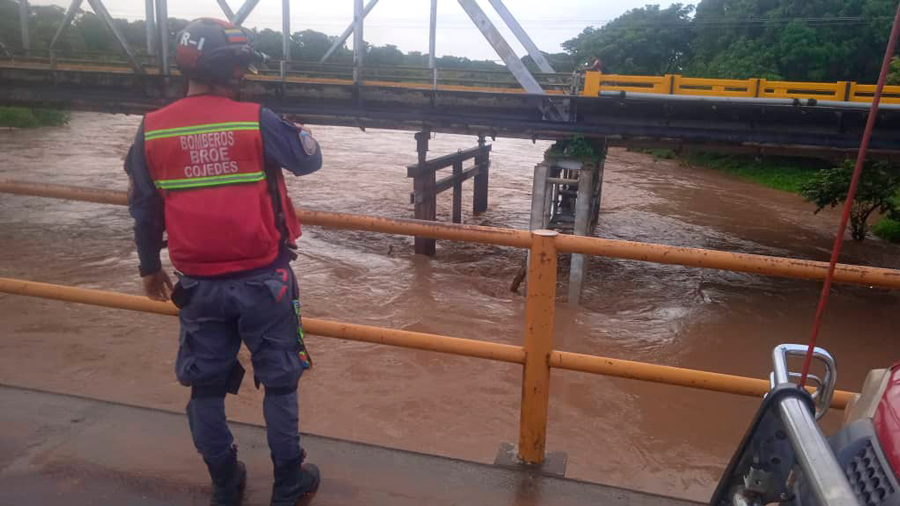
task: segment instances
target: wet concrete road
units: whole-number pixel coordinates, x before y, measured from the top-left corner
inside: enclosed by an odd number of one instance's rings
[[[0,386],[0,491],[0,506],[101,505],[200,505],[208,502],[209,487],[205,469],[191,442],[184,415],[76,397]],[[327,438],[305,435],[302,441],[310,457],[324,471],[321,489],[308,504],[322,506],[490,505],[495,506],[689,506],[695,503],[458,460],[436,457]],[[271,490],[271,470],[264,428],[245,424],[232,424],[241,458],[248,466],[247,506],[268,504]]]

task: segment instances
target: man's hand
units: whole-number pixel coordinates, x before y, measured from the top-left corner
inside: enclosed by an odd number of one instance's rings
[[[311,129],[299,123],[294,123],[295,127],[300,128],[299,136],[303,150],[307,156],[311,156],[315,155],[318,149],[318,142],[313,138]]]
[[[173,288],[173,285],[168,275],[162,269],[155,273],[142,277],[143,286],[146,295],[153,300],[166,301],[170,299]]]
[[[294,122],[295,127],[296,127],[302,131],[304,131],[311,136],[312,136],[312,132],[310,128],[300,123]]]

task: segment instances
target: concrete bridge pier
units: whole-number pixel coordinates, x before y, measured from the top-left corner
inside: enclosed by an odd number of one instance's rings
[[[593,236],[598,221],[604,169],[607,148],[605,139],[592,142],[597,155],[590,157],[574,157],[548,152],[543,161],[535,166],[530,223],[530,230],[549,229],[581,236]],[[569,304],[579,304],[588,260],[584,255],[573,254],[571,260],[568,293]]]

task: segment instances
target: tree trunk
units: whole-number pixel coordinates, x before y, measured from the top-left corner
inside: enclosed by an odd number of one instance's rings
[[[868,227],[867,221],[871,214],[878,206],[878,204],[874,204],[867,209],[863,209],[860,204],[856,204],[851,214],[851,235],[854,240],[858,241],[862,241],[867,237]]]

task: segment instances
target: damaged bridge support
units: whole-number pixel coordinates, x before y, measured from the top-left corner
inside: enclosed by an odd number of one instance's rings
[[[428,160],[427,155],[431,131],[423,130],[415,134],[418,156],[418,164],[407,166],[407,176],[413,179],[413,191],[410,196],[411,203],[414,204],[414,218],[421,220],[436,221],[436,199],[438,194],[453,189],[452,222],[462,224],[462,185],[464,181],[474,178],[473,213],[478,214],[486,211],[488,206],[488,189],[491,145],[487,144],[483,135],[479,136],[477,147]],[[436,243],[434,239],[415,237],[415,253],[434,257],[436,250]],[[452,174],[438,181],[436,171],[452,167]],[[464,164],[469,160],[475,160],[471,167],[464,168]]]
[[[597,155],[592,157],[574,157],[548,152],[543,161],[535,167],[534,172],[530,226],[531,230],[548,229],[581,236],[593,236],[599,217],[604,170],[607,148],[606,139],[591,142]],[[587,270],[587,257],[580,254],[572,254],[569,279],[568,300],[570,304],[579,304],[584,280]]]

